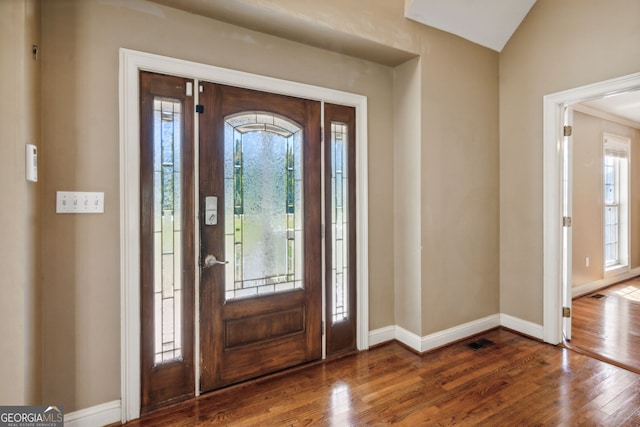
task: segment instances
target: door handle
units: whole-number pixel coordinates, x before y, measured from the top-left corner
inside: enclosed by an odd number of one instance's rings
[[[220,265],[228,264],[229,261],[223,261],[217,260],[216,256],[211,255],[207,255],[204,262],[203,268],[209,268],[215,265],[221,264]]]

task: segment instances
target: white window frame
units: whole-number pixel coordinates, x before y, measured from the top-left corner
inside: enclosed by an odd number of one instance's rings
[[[631,146],[629,138],[624,137],[604,132],[602,139],[602,151],[603,155],[602,160],[602,235],[603,265],[605,278],[610,277],[630,270],[630,237],[629,233],[630,229],[630,182]],[[618,208],[618,255],[616,264],[607,265],[606,258],[605,240],[606,216],[606,210],[608,206],[605,202],[604,189],[604,168],[605,158],[608,152],[618,152],[624,154],[618,158],[624,159],[624,163],[618,163],[616,166],[616,205]]]

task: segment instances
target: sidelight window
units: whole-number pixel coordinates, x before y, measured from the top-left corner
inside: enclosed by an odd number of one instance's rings
[[[182,259],[181,250],[182,246],[181,193],[181,149],[182,103],[177,100],[156,97],[153,104],[154,136],[153,160],[154,246],[154,286],[155,364],[182,358],[181,314],[182,300]]]
[[[349,193],[348,158],[348,126],[344,123],[332,122],[330,147],[331,159],[331,207],[331,235],[332,255],[331,264],[332,308],[332,322],[339,322],[349,317],[349,294],[348,290],[349,270],[349,210],[348,197]]]

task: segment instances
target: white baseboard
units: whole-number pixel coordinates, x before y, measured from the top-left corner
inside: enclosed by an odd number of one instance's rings
[[[396,325],[395,328],[395,338],[402,343],[418,352],[421,352],[421,337],[401,327]]]
[[[399,326],[394,325],[370,331],[369,336],[370,345],[380,344],[395,339],[418,352],[423,352],[447,345],[474,335],[497,327],[502,326],[531,337],[539,339],[543,339],[544,333],[544,329],[542,325],[527,321],[505,314],[496,314],[490,316],[460,325],[441,331],[421,337]]]
[[[500,313],[500,325],[528,336],[542,340],[544,336],[544,327],[538,324],[520,319],[506,314]]]
[[[386,342],[390,341],[396,338],[395,330],[396,326],[389,326],[381,328],[369,332],[369,346],[374,346]]]
[[[441,331],[421,337],[397,325],[390,326],[371,331],[369,334],[370,345],[378,344],[395,339],[418,352],[424,352],[468,337],[494,328],[500,326],[500,315],[496,314]]]
[[[574,298],[586,295],[619,282],[631,279],[637,276],[640,276],[640,266],[620,274],[602,279],[586,284],[574,287],[572,290],[572,297]]]
[[[69,413],[64,415],[64,423],[65,427],[93,427],[116,423],[121,421],[121,403],[119,399],[115,401],[109,402]]]
[[[468,337],[500,326],[500,316],[496,314],[490,316],[460,325],[441,331],[427,335],[421,338],[421,352],[431,350],[460,340]]]

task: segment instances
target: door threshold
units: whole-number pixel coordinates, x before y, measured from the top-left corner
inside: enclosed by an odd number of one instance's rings
[[[594,352],[576,346],[571,344],[569,340],[563,338],[563,340],[558,346],[575,352],[586,356],[615,366],[629,371],[640,375],[640,369],[632,366],[612,359]]]
[[[184,407],[192,406],[194,402],[203,399],[207,399],[216,395],[242,389],[250,386],[282,377],[315,366],[334,362],[338,360],[358,354],[360,350],[353,350],[347,352],[339,353],[326,358],[307,362],[254,378],[246,380],[240,382],[202,393],[198,396],[194,396],[183,398],[178,401],[173,401],[164,406],[157,407],[142,414],[140,418],[144,418],[156,415],[165,411],[178,411]],[[114,427],[122,424],[117,423],[106,427]]]

